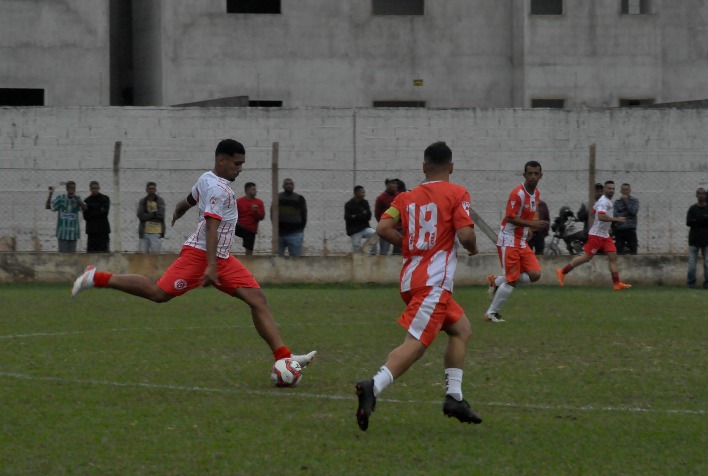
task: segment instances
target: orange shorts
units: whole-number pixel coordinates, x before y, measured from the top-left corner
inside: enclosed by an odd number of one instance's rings
[[[204,275],[207,265],[207,259],[206,252],[192,247],[184,246],[177,260],[172,264],[158,281],[158,286],[165,292],[174,296],[179,296],[184,294],[188,291],[202,285]],[[234,290],[238,288],[260,288],[259,284],[248,270],[234,257],[234,256],[230,255],[224,259],[218,258],[217,267],[220,284],[216,288],[223,292],[232,295]]]
[[[464,314],[463,309],[454,300],[450,292],[439,287],[425,287],[410,291],[401,293],[401,297],[407,305],[406,311],[398,318],[398,323],[407,329],[409,333],[427,347],[433,342],[440,330],[445,328],[457,322]]]
[[[586,242],[583,249],[588,255],[593,256],[597,254],[601,249],[606,253],[612,252],[616,252],[616,248],[612,238],[608,237],[602,237],[595,235],[589,234]]]
[[[540,270],[540,266],[533,250],[529,247],[521,248],[515,247],[497,246],[501,264],[504,272],[505,278],[507,282],[514,282],[519,280],[522,272],[533,270],[535,271]]]

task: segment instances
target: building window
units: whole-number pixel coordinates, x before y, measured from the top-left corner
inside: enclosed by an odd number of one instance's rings
[[[426,108],[426,101],[397,101],[389,100],[387,101],[373,101],[373,107],[386,108]]]
[[[563,109],[565,106],[565,100],[563,99],[539,98],[531,100],[531,108],[544,108]]]
[[[281,14],[281,0],[227,0],[227,13],[250,14]]]
[[[531,0],[531,15],[563,15],[563,0]]]
[[[248,105],[248,107],[282,107],[283,105],[283,101],[267,100],[249,100]]]
[[[621,14],[649,14],[653,13],[652,10],[651,0],[621,0]]]
[[[9,88],[0,88],[0,106],[44,106],[44,89]]]
[[[623,98],[619,98],[619,107],[636,107],[647,106],[655,104],[655,99],[651,98],[635,99]]]
[[[424,0],[372,0],[372,7],[373,15],[424,15]]]

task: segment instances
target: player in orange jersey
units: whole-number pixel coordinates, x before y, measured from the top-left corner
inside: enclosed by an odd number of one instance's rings
[[[405,372],[422,356],[441,330],[449,336],[444,355],[446,382],[446,395],[443,407],[444,414],[466,423],[481,423],[481,418],[477,416],[463,397],[461,388],[464,360],[468,341],[471,335],[470,323],[462,308],[452,298],[454,272],[456,267],[458,242],[472,255],[478,254],[473,221],[470,216],[470,195],[464,187],[449,183],[449,177],[453,170],[452,152],[444,142],[435,142],[424,151],[423,171],[427,181],[408,192],[397,195],[377,226],[377,234],[383,239],[401,248],[404,261],[400,278],[400,294],[407,306],[398,321],[407,331],[404,342],[390,353],[384,365],[372,379],[358,382],[355,387],[359,402],[356,415],[360,430],[367,431],[370,414],[375,408],[377,396],[397,378]],[[402,237],[397,230],[399,223],[402,227]]]
[[[487,311],[484,315],[484,319],[490,322],[504,322],[499,313],[500,309],[512,293],[516,286],[522,283],[536,282],[541,276],[541,270],[537,258],[527,242],[534,230],[544,230],[548,228],[549,220],[539,220],[536,213],[540,195],[537,185],[543,175],[541,165],[535,161],[530,161],[525,164],[523,176],[526,182],[517,186],[510,193],[497,242],[497,247],[503,271],[502,276],[489,275],[489,293],[492,301]]]

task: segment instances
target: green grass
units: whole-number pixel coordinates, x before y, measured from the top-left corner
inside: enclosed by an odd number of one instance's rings
[[[469,348],[463,384],[465,396],[485,419],[483,425],[463,425],[442,415],[444,334],[420,361],[380,397],[366,434],[356,427],[354,382],[372,376],[405,334],[394,320],[403,308],[395,287],[272,287],[265,290],[288,345],[298,353],[316,349],[321,353],[297,389],[275,389],[268,378],[272,355],[253,329],[246,306],[212,289],[199,289],[162,306],[109,290],[91,290],[70,301],[68,286],[0,286],[0,475],[31,474],[304,474],[459,474],[463,475],[610,474],[652,475],[708,474],[708,292],[666,287],[636,288],[618,294],[606,288],[527,286],[516,291],[503,310],[507,323],[492,325],[480,320],[488,303],[483,288],[458,288],[454,294],[472,320],[474,335]]]

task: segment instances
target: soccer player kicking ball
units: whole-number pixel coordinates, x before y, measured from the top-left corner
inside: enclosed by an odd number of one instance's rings
[[[525,164],[523,176],[525,181],[513,189],[509,196],[497,243],[498,253],[504,273],[500,276],[488,275],[489,284],[488,292],[492,301],[487,311],[484,315],[485,320],[491,322],[504,322],[499,311],[518,285],[537,281],[541,276],[541,269],[535,254],[527,242],[532,234],[532,230],[540,230],[547,229],[549,225],[548,220],[539,220],[537,210],[540,199],[540,193],[537,186],[543,175],[541,165],[536,161],[530,161]]]
[[[423,167],[426,181],[409,192],[398,194],[377,225],[377,235],[395,246],[401,247],[404,260],[400,280],[400,294],[407,307],[397,321],[408,331],[404,342],[390,353],[384,365],[372,379],[358,382],[355,387],[359,402],[356,414],[358,426],[363,431],[367,431],[370,414],[374,411],[377,396],[397,378],[407,371],[425,352],[441,330],[448,334],[448,343],[444,353],[444,360],[447,392],[443,407],[444,414],[465,423],[482,423],[463,397],[461,386],[467,343],[471,335],[470,323],[463,310],[452,298],[453,277],[457,262],[457,240],[472,256],[478,253],[474,225],[470,216],[470,195],[464,187],[449,183],[449,177],[453,170],[452,152],[444,142],[436,142],[425,149]],[[398,224],[402,225],[402,237],[397,230]]]
[[[220,291],[244,301],[250,308],[254,325],[258,333],[270,347],[276,360],[290,357],[304,368],[315,358],[316,350],[304,355],[295,355],[285,346],[268,306],[266,297],[253,276],[230,252],[238,216],[235,195],[230,185],[241,172],[245,159],[245,150],[242,144],[232,139],[220,141],[215,151],[214,168],[200,177],[188,195],[176,205],[172,220],[172,225],[195,205],[199,207],[199,217],[196,231],[184,243],[179,256],[157,283],[142,275],[101,272],[90,266],[75,281],[72,292],[74,298],[80,291],[94,287],[115,289],[159,303],[164,303],[197,287],[212,285]]]
[[[612,200],[615,190],[615,185],[613,181],[607,181],[604,185],[604,194],[597,201],[593,207],[594,222],[588,233],[588,239],[583,247],[585,254],[576,257],[562,269],[557,269],[556,272],[561,288],[564,284],[565,276],[578,266],[588,262],[602,249],[608,257],[609,268],[613,283],[613,290],[618,291],[632,287],[620,281],[617,265],[617,254],[615,245],[608,233],[613,222],[622,223],[626,221],[626,217],[613,217],[614,209]]]

